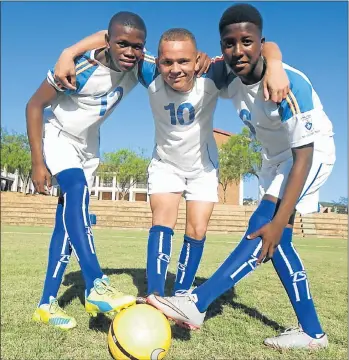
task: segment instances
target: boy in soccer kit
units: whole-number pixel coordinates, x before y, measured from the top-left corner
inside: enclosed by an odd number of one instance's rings
[[[236,284],[250,273],[262,262],[270,259],[287,293],[298,319],[299,327],[288,330],[278,336],[266,339],[263,343],[274,348],[297,348],[314,349],[328,346],[327,336],[321,328],[310,292],[307,276],[304,266],[292,242],[292,232],[295,210],[304,214],[318,211],[319,189],[326,181],[332,170],[335,160],[335,148],[333,138],[332,124],[323,110],[322,105],[308,78],[302,72],[283,64],[290,80],[290,93],[279,105],[263,100],[261,85],[265,70],[265,64],[260,52],[264,42],[262,35],[262,17],[255,8],[246,4],[238,4],[227,9],[222,16],[219,26],[221,38],[221,46],[225,61],[232,71],[227,92],[232,99],[240,117],[262,145],[263,165],[259,176],[260,204],[250,218],[247,231],[239,244],[213,275],[205,283],[191,291],[185,292],[178,296],[165,298],[154,295],[148,297],[148,302],[182,325],[192,328],[199,328],[203,323],[208,306],[217,298]]]
[[[56,299],[65,268],[73,251],[80,265],[86,286],[85,297],[85,310],[94,317],[99,313],[108,313],[120,310],[134,304],[136,300],[134,296],[124,295],[111,286],[109,280],[102,272],[96,254],[88,211],[89,201],[89,194],[93,181],[94,174],[99,164],[99,127],[120,102],[138,83],[137,73],[138,69],[137,65],[142,56],[146,35],[146,28],[142,19],[136,13],[120,12],[113,16],[109,24],[106,48],[99,50],[93,50],[75,59],[76,79],[76,90],[69,90],[61,86],[53,77],[53,71],[48,72],[47,77],[27,104],[26,112],[28,133],[32,157],[32,179],[37,191],[44,194],[45,181],[50,186],[51,175],[55,177],[62,193],[57,206],[55,226],[50,245],[47,272],[42,297],[33,316],[33,320],[49,324],[55,327],[66,330],[76,326],[76,320],[60,308]],[[46,106],[51,106],[44,129],[44,138],[42,139],[43,112]]]
[[[179,259],[174,291],[188,290],[192,284],[202,256],[208,222],[213,209],[214,203],[218,201],[217,193],[218,181],[218,157],[216,144],[213,135],[213,114],[219,94],[227,81],[227,69],[222,57],[213,61],[208,72],[200,78],[195,77],[198,58],[195,37],[186,29],[170,29],[163,34],[159,43],[159,50],[157,59],[146,52],[140,68],[140,82],[147,88],[155,123],[155,144],[152,161],[148,169],[148,190],[153,217],[148,240],[147,263],[148,295],[156,293],[163,296],[168,266],[171,257],[173,229],[176,223],[179,202],[183,192],[187,203],[187,221],[183,244]],[[75,45],[82,51],[102,45],[101,38],[102,33],[97,33]],[[66,79],[66,75],[75,76],[69,69],[69,56],[57,64],[62,69],[59,77],[66,86],[70,86]],[[272,46],[269,51],[269,58],[279,57],[279,51]],[[280,73],[277,68],[271,72]]]

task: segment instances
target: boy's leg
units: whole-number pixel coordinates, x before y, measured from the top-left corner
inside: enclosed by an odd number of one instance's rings
[[[149,231],[147,250],[147,265],[146,269],[147,281],[147,295],[153,294],[155,293],[161,296],[164,296],[166,278],[172,252],[172,238],[174,234],[173,229],[177,219],[178,207],[181,195],[180,193],[159,193],[159,194],[150,194],[150,201],[153,219],[152,222],[152,227]]]
[[[152,212],[152,227],[149,232],[147,251],[147,263],[146,267],[147,285],[147,295],[154,294],[164,296],[167,273],[172,251],[172,244],[173,230],[177,220],[178,208],[182,193],[185,188],[185,184],[183,179],[176,171],[175,167],[165,164],[160,160],[152,159],[148,169],[148,193],[150,197],[150,204]]]
[[[59,197],[56,211],[55,224],[54,230],[51,239],[49,251],[48,263],[45,281],[42,297],[38,305],[49,304],[50,297],[56,298],[59,288],[60,287],[65,269],[70,260],[71,250],[67,233],[65,231],[63,223],[63,197]]]
[[[42,298],[39,303],[37,308],[34,313],[33,318],[34,321],[47,323],[51,325],[65,330],[70,329],[76,326],[76,322],[74,318],[69,316],[59,307],[56,299],[59,288],[61,284],[64,272],[70,258],[71,252],[68,236],[64,229],[63,222],[63,198],[59,196],[56,213],[55,226],[51,239],[49,253],[48,263]]]
[[[95,250],[91,228],[88,209],[89,203],[89,190],[86,179],[92,184],[92,175],[96,169],[99,162],[98,158],[88,159],[82,161],[80,152],[78,152],[79,144],[76,143],[72,144],[72,140],[67,138],[57,129],[54,129],[51,125],[47,134],[45,133],[44,149],[47,165],[50,169],[52,174],[56,176],[59,185],[64,199],[63,212],[63,223],[65,230],[69,237],[71,246],[79,262],[85,282],[86,288],[86,300],[85,307],[88,312],[94,315],[98,312],[107,312],[121,309],[135,303],[135,298],[132,296],[126,296],[118,292],[110,286],[108,279],[104,277],[98,262]]]
[[[254,240],[247,240],[246,236],[270,222],[274,214],[275,208],[275,203],[270,200],[262,200],[259,206],[250,218],[249,225],[244,237],[239,244],[213,275],[203,284],[183,296],[178,296],[167,298],[163,298],[155,296],[150,297],[148,302],[162,311],[166,315],[193,328],[197,328],[201,326],[203,322],[207,308],[213,301],[236,284],[243,278],[256,268],[256,264],[262,245],[262,241],[259,237]]]
[[[71,249],[67,232],[65,230],[63,220],[63,205],[64,201],[63,196],[60,196],[57,205],[54,230],[51,238],[46,276],[42,297],[33,316],[34,321],[47,323],[56,327],[63,329],[68,329],[76,326],[76,322],[74,318],[70,317],[60,308],[56,299],[63,275],[71,254]],[[71,156],[72,148],[63,138],[59,136],[60,130],[49,124],[45,124],[45,135],[43,141],[43,147],[46,164],[52,175],[66,166],[80,166],[75,156]]]
[[[308,280],[306,272],[302,262],[292,242],[292,237],[294,218],[294,214],[290,219],[288,227],[286,227],[282,236],[281,241],[273,256],[272,261],[276,271],[288,295],[301,327],[301,330],[283,334],[275,337],[266,339],[265,344],[271,346],[281,348],[299,347],[300,348],[309,348],[326,347],[328,344],[328,340],[321,327],[310,292]],[[333,165],[325,164],[321,163],[321,157],[314,153],[313,164],[301,195],[296,205],[296,209],[302,213],[309,213],[318,211],[319,190],[326,181],[331,173]],[[283,172],[282,166],[278,171]]]
[[[276,347],[285,348],[293,347],[308,348],[318,347],[323,345],[327,346],[327,337],[324,337],[324,333],[319,322],[313,301],[310,293],[309,284],[305,268],[292,242],[292,227],[286,227],[282,236],[281,241],[274,253],[272,258],[272,262],[279,277],[287,293],[295,312],[301,327],[299,331],[288,332],[284,333],[280,336],[273,337],[265,340],[265,344]]]
[[[93,242],[93,238],[88,216],[89,193],[85,176],[83,170],[78,168],[63,170],[57,176],[57,180],[63,194],[64,199],[63,214],[63,221],[65,229],[69,236],[70,241],[79,261],[84,279],[88,295],[94,286],[94,280],[102,278],[103,274],[98,261]]]
[[[209,221],[214,207],[214,203],[219,201],[217,192],[218,186],[218,173],[217,169],[213,169],[209,172],[202,172],[195,177],[187,179],[187,186],[185,194],[186,200],[186,227],[182,249],[179,258],[176,278],[174,288],[173,295],[182,290],[189,290],[194,281],[202,256],[206,239],[206,233]]]

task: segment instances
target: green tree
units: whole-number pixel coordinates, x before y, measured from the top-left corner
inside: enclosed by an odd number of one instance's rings
[[[349,213],[348,212],[348,198],[346,197],[341,196],[337,201],[332,200],[332,207],[336,213],[345,214]]]
[[[23,183],[23,192],[25,193],[27,189],[30,179],[31,167],[31,156],[28,138],[26,134],[17,133],[13,131],[14,132],[8,133],[5,129],[1,128],[1,168],[6,168],[8,172],[15,173],[16,170],[18,170],[18,174]]]
[[[228,185],[234,183],[238,184],[241,178],[245,179],[254,176],[258,177],[257,174],[261,166],[262,159],[260,154],[261,148],[260,144],[250,136],[249,130],[246,126],[240,134],[232,135],[227,142],[220,147],[219,152],[219,163],[220,165],[219,180],[223,190],[223,202],[226,203],[226,192]]]
[[[139,154],[134,151],[127,149],[120,149],[119,151],[104,153],[102,163],[99,168],[97,173],[105,180],[111,179],[115,175],[121,191],[121,200],[123,200],[133,185],[140,182],[145,182],[147,178],[147,167],[150,160],[144,156],[143,151]]]

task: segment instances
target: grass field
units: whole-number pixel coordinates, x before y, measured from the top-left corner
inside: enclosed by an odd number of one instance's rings
[[[330,348],[316,352],[300,351],[276,351],[265,347],[262,343],[265,337],[272,336],[286,327],[296,325],[296,318],[287,297],[271,264],[267,263],[212,305],[207,315],[205,325],[198,332],[191,332],[172,326],[173,343],[166,359],[234,359],[238,360],[291,359],[348,359],[347,292],[347,240],[295,239],[295,244],[307,269],[312,292],[322,324],[329,337]],[[94,360],[111,359],[106,346],[107,331],[111,320],[104,316],[91,320],[82,307],[84,287],[79,266],[74,258],[68,266],[58,298],[61,305],[77,319],[78,327],[70,332],[64,332],[31,322],[31,316],[40,298],[45,274],[50,233],[50,228],[2,226],[1,277],[1,359],[45,359],[89,359]],[[143,296],[146,288],[144,268],[147,232],[143,231],[128,231],[94,230],[96,246],[102,268],[114,284],[123,292]],[[229,235],[209,235],[202,262],[198,273],[197,284],[209,277],[235,246],[239,239]],[[175,278],[175,267],[182,241],[182,234],[177,234],[174,243],[173,259],[168,275],[168,293]]]

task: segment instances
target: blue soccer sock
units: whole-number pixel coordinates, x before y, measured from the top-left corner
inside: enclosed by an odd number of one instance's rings
[[[155,293],[161,296],[164,296],[165,283],[172,250],[172,237],[174,233],[172,229],[168,227],[156,225],[150,229],[149,234],[147,250],[147,279],[148,285],[147,294],[149,295]]]
[[[50,244],[49,251],[48,263],[42,297],[38,305],[44,304],[48,304],[50,296],[57,297],[58,291],[62,281],[63,275],[70,258],[71,250],[67,233],[65,231],[63,223],[63,207],[62,203],[58,203],[56,211],[55,225]]]
[[[94,285],[94,280],[103,276],[95,251],[93,236],[91,228],[88,209],[89,203],[89,192],[85,176],[83,170],[78,168],[73,168],[60,172],[57,176],[57,180],[64,197],[63,218],[65,229],[68,234],[72,248],[79,262],[84,279],[88,296]]]
[[[287,293],[291,302],[299,322],[305,333],[314,338],[319,337],[324,333],[319,322],[313,301],[310,292],[306,272],[299,256],[292,243],[292,228],[285,228],[279,245],[276,250],[272,258],[272,262]]]
[[[253,240],[248,240],[246,236],[259,229],[272,220],[275,210],[276,204],[268,200],[262,200],[260,204],[251,217],[249,221],[249,225],[244,237],[235,249],[213,275],[207,281],[197,288],[193,290],[193,294],[196,294],[198,298],[196,304],[200,312],[205,312],[210,304],[221,295],[235,285],[239,281],[255,269],[257,260],[261,250],[262,245],[262,241],[260,237]]]
[[[205,242],[206,237],[200,240],[193,239],[186,235],[184,235],[184,241],[180,255],[178,265],[176,278],[174,288],[174,293],[179,290],[189,290],[194,280],[201,260]]]

